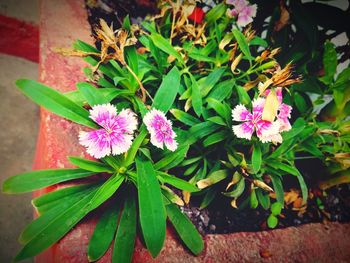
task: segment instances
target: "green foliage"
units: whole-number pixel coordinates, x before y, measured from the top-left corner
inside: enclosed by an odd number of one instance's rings
[[[315,14],[308,16],[307,9],[314,8],[324,13],[323,4],[292,1],[287,3],[291,21],[277,32],[275,26],[280,16],[277,8],[269,19],[261,19],[257,32],[267,31],[266,39],[256,35],[247,27],[243,32],[226,14],[227,4],[220,3],[206,13],[203,34],[195,37],[175,22],[181,18],[181,9],[174,18],[170,5],[160,19],[142,22],[142,30],[136,34],[129,18],[125,18],[122,25],[129,40],[135,36],[139,43],[121,48],[122,59],[112,53],[106,57],[95,47],[81,41],[74,43],[75,51],[81,55],[85,54],[84,60],[99,70],[85,69],[88,81],[77,83],[77,90],[61,94],[53,89],[31,80],[18,80],[17,85],[24,94],[41,106],[70,121],[95,129],[101,128],[89,118],[88,109],[99,104],[111,103],[119,110],[129,107],[138,117],[139,125],[130,148],[125,154],[107,156],[98,161],[77,157],[69,157],[69,161],[78,168],[35,171],[14,176],[3,182],[4,193],[23,193],[78,179],[81,185],[64,188],[34,199],[33,204],[40,216],[21,233],[20,242],[25,245],[15,260],[20,260],[34,256],[59,240],[86,215],[103,204],[106,208],[100,218],[90,241],[87,253],[91,261],[98,260],[106,251],[114,239],[112,262],[131,262],[136,235],[141,234],[147,248],[154,258],[158,255],[164,245],[167,217],[186,247],[195,255],[200,254],[204,247],[202,238],[190,221],[177,206],[190,195],[198,197],[201,210],[213,203],[218,195],[223,195],[232,200],[232,206],[256,208],[260,206],[271,213],[267,219],[267,226],[276,228],[284,203],[284,196],[289,176],[299,185],[304,204],[308,197],[308,181],[298,161],[304,159],[318,159],[329,174],[341,175],[347,160],[336,157],[349,152],[349,123],[346,119],[350,112],[350,69],[336,72],[341,54],[332,42],[318,43],[325,38],[325,32],[317,31],[317,26],[327,27],[331,22]],[[255,99],[267,96],[259,91],[260,81],[268,90],[282,87],[284,103],[293,107],[291,129],[280,133],[281,137],[266,143],[254,131],[250,140],[239,138],[232,132],[232,125],[243,124],[232,120],[232,110],[239,104],[250,110]],[[172,122],[178,146],[174,152],[151,146],[149,132],[141,120],[151,108],[162,110]],[[295,74],[288,71],[282,77],[277,69],[291,61],[295,63]],[[303,82],[289,85],[297,74],[303,74]],[[343,20],[346,13],[331,8],[330,12],[336,13]],[[276,55],[271,47],[282,47],[282,52]],[[146,90],[146,99],[140,96],[142,87]],[[266,8],[267,3],[259,3],[259,10]],[[253,120],[254,130],[259,125]],[[183,191],[182,197],[175,189]],[[277,199],[270,198],[271,191]]]

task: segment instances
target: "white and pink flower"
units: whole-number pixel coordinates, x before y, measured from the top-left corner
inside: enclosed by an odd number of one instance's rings
[[[248,1],[244,0],[228,0],[225,2],[229,5],[233,5],[235,7],[232,9],[227,9],[227,14],[229,17],[233,17],[237,19],[237,25],[241,27],[244,27],[250,23],[253,22],[253,19],[256,15],[257,10],[257,6],[256,4],[250,5]]]
[[[260,97],[256,99],[252,102],[253,106],[253,111],[251,114],[244,105],[238,105],[233,109],[232,114],[233,121],[242,122],[242,124],[232,126],[233,131],[235,135],[239,138],[244,138],[250,140],[255,130],[258,138],[264,143],[269,142],[278,143],[282,143],[282,137],[280,133],[291,129],[291,126],[289,120],[291,116],[292,107],[286,104],[282,103],[282,88],[277,88],[276,93],[279,104],[277,116],[276,120],[272,122],[262,119],[262,115],[264,108],[266,100],[265,98]],[[267,96],[270,91],[271,90],[267,90],[264,95]]]
[[[253,111],[254,112],[250,113],[245,106],[241,104],[236,106],[232,111],[232,115],[233,121],[244,122],[241,124],[232,126],[233,131],[235,135],[239,138],[244,138],[250,140],[255,130],[259,139],[263,142],[271,142],[271,136],[279,133],[279,124],[276,122],[270,122],[262,119],[262,114],[265,102],[265,99],[261,98],[257,98],[252,102],[253,106]]]
[[[138,124],[136,116],[130,109],[123,109],[118,115],[116,107],[111,104],[100,104],[92,107],[90,111],[90,118],[102,127],[101,129],[95,130],[89,132],[81,131],[79,135],[79,140],[80,144],[86,147],[89,154],[95,158],[99,159],[109,155],[118,155],[127,152],[132,144],[133,134],[136,129]]]
[[[148,130],[151,135],[150,140],[153,145],[159,148],[163,149],[164,145],[171,151],[175,151],[178,145],[175,139],[176,135],[172,128],[172,124],[170,120],[168,120],[163,112],[156,109],[151,109],[145,116],[143,120]]]

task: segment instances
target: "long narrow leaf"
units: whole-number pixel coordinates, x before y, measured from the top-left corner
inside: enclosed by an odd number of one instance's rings
[[[87,177],[96,173],[94,172],[88,171],[81,169],[52,169],[50,170],[42,170],[34,171],[17,175],[9,178],[3,183],[3,192],[10,194],[30,192],[34,190],[40,189],[49,186],[62,182],[75,179]]]
[[[139,216],[144,239],[147,247],[153,257],[157,256],[162,248],[165,239],[166,221],[165,209],[160,188],[155,171],[150,161],[146,161],[136,158],[136,163],[138,182]]]
[[[117,220],[121,209],[119,203],[115,203],[115,204],[108,207],[108,208],[102,215],[98,222],[90,239],[88,247],[88,257],[89,261],[96,261],[104,255],[108,249],[115,235],[115,232],[117,228]]]
[[[128,196],[126,199],[115,239],[113,252],[112,259],[112,263],[124,263],[131,262],[132,257],[133,253],[136,234],[136,225],[137,221],[136,214],[136,203],[134,197]]]
[[[98,127],[94,122],[89,119],[89,115],[88,111],[74,103],[65,96],[57,91],[46,86],[40,83],[33,80],[20,79],[16,81],[16,84],[21,91],[28,97],[41,106],[58,115],[72,121],[89,127],[94,128]]]
[[[183,214],[175,204],[170,204],[166,206],[167,214],[176,231],[179,235],[182,240],[189,249],[193,254],[198,255],[202,251],[204,247],[204,243],[200,235],[197,230],[188,217]]]

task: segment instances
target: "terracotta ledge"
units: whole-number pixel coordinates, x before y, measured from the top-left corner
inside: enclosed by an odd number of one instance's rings
[[[209,235],[205,237],[205,251],[198,257],[193,256],[185,250],[169,231],[167,237],[165,246],[158,258],[153,260],[138,239],[137,239],[133,262],[249,262],[347,262],[350,258],[350,224],[343,224],[333,223],[328,225],[318,224],[310,224],[297,227],[252,233],[239,233],[224,235]],[[59,1],[41,1],[40,42],[40,81],[63,92],[74,89],[76,82],[84,80],[81,68],[85,65],[80,59],[63,57],[51,51],[53,47],[69,47],[77,38],[91,43],[90,32],[83,0],[63,0]],[[41,122],[34,168],[38,169],[62,167],[71,167],[67,160],[68,155],[84,156],[83,148],[77,144],[78,133],[81,127],[51,114],[41,109]],[[92,233],[96,220],[92,217],[82,222],[56,244],[36,258],[37,263],[69,262],[80,263],[87,262],[86,251],[89,237]],[[110,251],[98,262],[110,262]],[[36,193],[36,195],[44,193],[47,189]]]

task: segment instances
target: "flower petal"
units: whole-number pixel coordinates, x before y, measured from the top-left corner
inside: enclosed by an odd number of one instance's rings
[[[272,138],[272,136],[279,134],[279,122],[276,121],[272,123],[272,122],[267,121],[263,120],[260,120],[256,122],[256,133],[258,137],[263,143],[267,142],[271,142]]]
[[[134,132],[137,128],[138,122],[136,116],[136,114],[129,109],[123,109],[117,116],[116,118],[119,123],[119,127],[122,127],[125,132],[131,134],[135,133]]]
[[[104,104],[93,106],[91,110],[90,111],[90,118],[96,122],[96,123],[105,128],[107,128],[110,124],[111,120],[117,115],[117,110],[115,106],[109,103],[108,104]]]
[[[279,109],[278,117],[281,118],[290,118],[291,116],[292,107],[289,105],[282,103],[279,108],[278,111]]]
[[[234,121],[245,121],[252,120],[253,116],[252,115],[247,109],[244,105],[240,104],[241,105],[237,105],[232,111],[232,117]]]
[[[110,139],[107,133],[104,129],[98,129],[100,130],[96,130],[89,132],[80,132],[79,137],[79,143],[87,148],[87,152],[92,156],[98,159],[102,158],[110,154],[111,153],[110,140]]]
[[[253,111],[253,118],[256,119],[260,119],[264,108],[265,103],[265,99],[260,97],[258,97],[252,101]]]
[[[239,138],[244,138],[250,140],[251,140],[252,135],[254,131],[254,124],[251,122],[245,122],[245,123],[238,125],[233,125],[232,128],[235,135]]]
[[[111,136],[111,142],[112,154],[114,155],[118,155],[124,153],[128,151],[132,144],[133,136],[129,134],[123,134],[113,133],[109,136]]]

